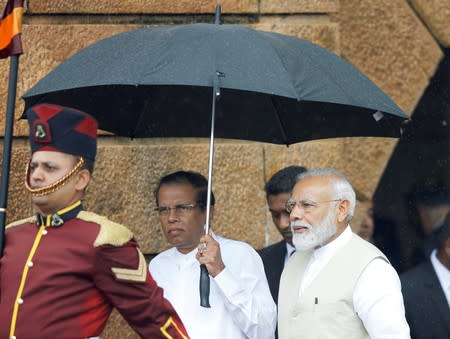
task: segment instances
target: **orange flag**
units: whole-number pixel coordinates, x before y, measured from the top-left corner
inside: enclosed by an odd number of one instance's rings
[[[24,0],[8,0],[4,9],[0,17],[0,58],[6,58],[13,55],[18,55],[23,53],[21,38],[21,31],[22,17],[24,9]]]

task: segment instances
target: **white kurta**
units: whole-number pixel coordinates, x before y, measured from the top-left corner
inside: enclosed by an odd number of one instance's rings
[[[222,259],[226,268],[214,278],[210,277],[210,302],[211,308],[200,307],[199,289],[200,263],[195,259],[196,249],[185,255],[174,248],[164,251],[152,260],[149,265],[149,270],[159,286],[164,289],[164,295],[173,305],[183,322],[191,339],[215,338],[228,339],[250,338],[257,339],[273,338],[276,324],[276,307],[271,296],[261,259],[255,250],[246,243],[228,239],[213,235],[220,246]]]

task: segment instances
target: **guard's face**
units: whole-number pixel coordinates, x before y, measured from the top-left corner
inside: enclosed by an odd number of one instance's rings
[[[173,184],[165,184],[160,187],[158,198],[159,206],[160,210],[166,208],[166,213],[159,213],[159,219],[161,223],[164,234],[168,242],[177,248],[180,252],[185,254],[190,252],[198,246],[201,236],[204,235],[204,226],[206,219],[206,211],[202,211],[196,203],[195,196],[195,189],[189,184],[181,184],[175,183]],[[191,206],[195,205],[190,208],[183,208],[186,206]]]
[[[290,193],[282,193],[275,195],[268,195],[267,200],[269,209],[273,222],[284,239],[286,241],[292,245],[292,234],[290,226],[289,214],[286,210],[286,203],[290,197]]]
[[[29,184],[33,189],[45,187],[54,183],[72,170],[77,162],[74,156],[62,153],[50,151],[38,151],[32,154],[29,172]],[[54,213],[68,206],[80,198],[78,174],[75,177],[64,185],[53,192],[43,196],[32,196],[32,201],[40,213],[46,215]]]

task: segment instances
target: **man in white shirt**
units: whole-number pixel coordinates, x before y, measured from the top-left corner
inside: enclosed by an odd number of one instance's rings
[[[401,275],[402,288],[405,302],[406,316],[411,328],[411,337],[414,339],[437,338],[450,338],[450,211],[446,217],[441,228],[436,235],[437,242],[428,260],[407,272]]]
[[[229,339],[249,338],[258,339],[273,338],[276,324],[276,307],[272,299],[266,279],[262,262],[255,250],[249,245],[243,242],[223,238],[214,234],[205,235],[204,228],[206,219],[207,181],[200,173],[180,171],[161,178],[155,191],[157,209],[163,232],[168,242],[175,247],[161,253],[150,262],[149,269],[156,282],[164,291],[164,295],[172,304],[181,318],[192,339],[219,338]],[[210,309],[200,306],[199,288],[200,264],[205,264],[210,275]],[[211,213],[215,202],[214,195],[211,193]]]
[[[350,183],[342,174],[332,169],[316,169],[302,173],[293,189],[291,198],[287,204],[296,251],[286,265],[281,278],[278,305],[278,331],[280,339],[292,338],[344,338],[348,339],[377,338],[410,338],[408,325],[406,321],[399,277],[382,252],[375,247],[352,232],[349,223],[354,213],[355,205],[355,193]]]

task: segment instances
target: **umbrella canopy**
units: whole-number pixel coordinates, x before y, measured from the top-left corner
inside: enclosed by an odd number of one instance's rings
[[[409,117],[382,91],[355,67],[331,52],[307,41],[279,34],[255,30],[238,25],[192,24],[142,29],[120,34],[96,43],[74,55],[51,72],[24,95],[26,108],[40,102],[47,102],[79,108],[95,116],[98,120],[101,128],[119,135],[133,137],[209,137],[211,128],[211,89],[215,82],[220,91],[220,102],[216,116],[216,137],[252,140],[286,145],[307,140],[348,136],[375,136],[396,137],[400,135],[401,123]]]

